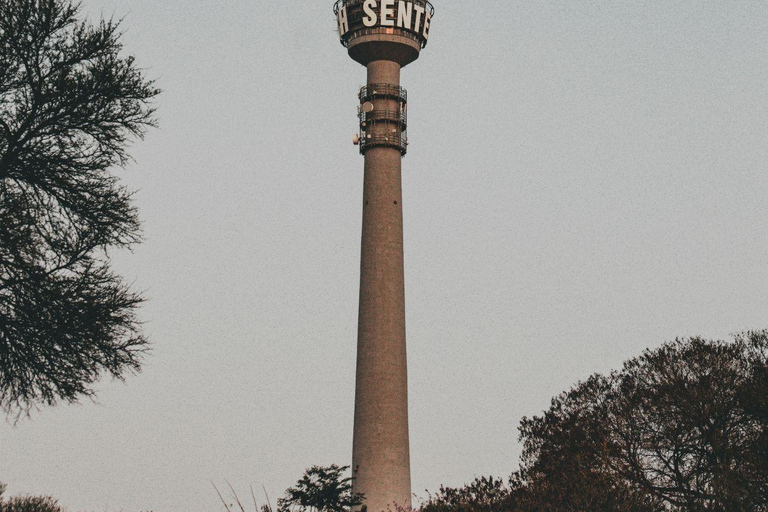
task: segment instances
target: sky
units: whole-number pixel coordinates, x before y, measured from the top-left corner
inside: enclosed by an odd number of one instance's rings
[[[724,338],[744,330],[768,328],[768,2],[761,0],[540,0],[437,1],[428,48],[402,74],[409,96],[409,152],[403,163],[412,476],[414,493],[467,483],[480,475],[507,476],[517,468],[520,451],[517,428],[521,418],[544,412],[552,397],[592,374],[619,368],[624,361],[676,337]],[[348,58],[335,33],[332,2],[84,0],[88,18],[123,17],[125,48],[165,92],[157,100],[160,127],[130,149],[136,162],[115,171],[135,193],[147,240],[130,252],[114,253],[114,267],[149,299],[140,314],[153,347],[141,373],[122,382],[103,380],[96,401],[41,409],[25,420],[0,422],[0,477],[13,493],[52,494],[72,512],[208,512],[222,509],[211,482],[223,488],[228,480],[242,496],[264,486],[273,502],[313,464],[351,463],[363,162],[351,140],[356,130],[357,89],[365,80],[365,69]]]

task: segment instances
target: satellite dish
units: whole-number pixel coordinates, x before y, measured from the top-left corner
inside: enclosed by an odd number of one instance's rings
[[[368,113],[372,112],[374,110],[374,106],[373,103],[369,102],[365,102],[361,107],[363,112]]]
[[[360,138],[358,134],[355,134],[353,138],[353,145],[359,145],[360,141]]]

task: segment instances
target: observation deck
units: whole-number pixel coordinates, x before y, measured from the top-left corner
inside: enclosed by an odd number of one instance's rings
[[[348,49],[349,55],[356,61],[365,65],[374,60],[390,60],[399,63],[401,67],[416,60],[420,52],[428,43],[431,20],[434,14],[434,8],[428,0],[337,0],[333,7],[337,18],[340,43]]]

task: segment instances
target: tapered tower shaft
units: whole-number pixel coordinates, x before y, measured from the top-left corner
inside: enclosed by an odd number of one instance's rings
[[[336,0],[334,11],[337,17],[340,40],[354,60],[367,67],[367,85],[361,89],[359,110],[360,132],[354,139],[365,159],[355,406],[353,450],[353,491],[364,495],[364,507],[370,512],[380,512],[398,507],[410,508],[411,497],[405,304],[401,162],[408,149],[407,130],[407,93],[400,85],[401,68],[416,60],[427,43],[434,9],[428,0]]]
[[[360,287],[353,455],[355,473],[354,490],[366,495],[365,504],[370,512],[378,512],[396,504],[407,507],[411,504],[407,382],[403,232],[403,207],[401,185],[401,151],[397,147],[377,146],[366,149],[365,159]],[[400,65],[396,62],[381,60],[368,63],[368,87],[385,84],[397,87],[400,81]],[[374,111],[395,110],[400,106],[398,100],[382,97],[373,100]]]

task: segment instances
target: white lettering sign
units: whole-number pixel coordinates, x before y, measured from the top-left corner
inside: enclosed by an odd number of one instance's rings
[[[395,17],[394,6],[395,0],[381,0],[381,26],[395,26]]]
[[[414,9],[416,12],[415,24],[413,30],[416,32],[420,32],[422,15],[423,15],[425,11],[424,7],[422,7],[418,5],[414,5]]]
[[[398,6],[398,13],[397,26],[401,28],[409,28],[412,26],[413,4],[414,3],[400,0]]]
[[[374,9],[377,5],[377,0],[366,0],[363,5],[363,9],[366,16],[363,19],[363,24],[367,27],[372,27],[378,25],[378,18],[376,13]]]
[[[337,16],[338,20],[338,28],[340,36],[344,36],[349,30],[349,26],[347,12],[347,7],[343,6],[338,12]]]
[[[431,10],[413,0],[364,0],[362,7],[363,13],[362,22],[365,27],[372,28],[377,26],[394,27],[422,34],[425,40],[429,38],[432,15]],[[349,32],[349,19],[346,5],[338,11],[339,34],[342,36]]]

